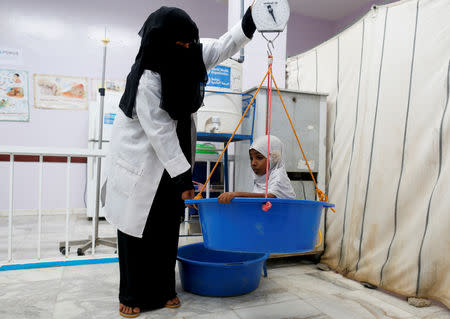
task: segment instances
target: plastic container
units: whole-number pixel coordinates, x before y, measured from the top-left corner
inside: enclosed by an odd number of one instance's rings
[[[202,232],[205,246],[210,249],[223,251],[242,252],[277,253],[289,253],[313,251],[315,246],[323,207],[333,207],[335,204],[317,201],[290,199],[268,199],[273,206],[267,211],[263,211],[262,206],[268,200],[263,198],[234,198],[231,203],[227,204],[218,203],[217,198],[197,199],[185,201],[189,204],[198,204]]]
[[[205,88],[204,106],[199,109],[197,113],[197,131],[211,133],[232,133],[236,127],[242,115],[242,65],[231,59],[227,59],[208,71],[208,75],[209,79]],[[203,38],[199,40],[205,45],[217,39]],[[241,131],[239,127],[237,134],[240,134]]]
[[[217,152],[215,146],[210,144],[197,144],[196,147],[196,153],[199,154],[217,154]]]
[[[196,243],[184,246],[178,248],[178,264],[181,282],[184,290],[197,294],[207,296],[218,296],[222,297],[240,295],[253,291],[258,287],[264,263],[270,254],[246,253],[234,253],[210,250],[204,247],[203,243]]]

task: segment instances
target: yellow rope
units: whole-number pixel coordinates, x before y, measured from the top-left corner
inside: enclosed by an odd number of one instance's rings
[[[247,113],[263,84],[268,75],[270,76],[277,90],[280,99],[293,131],[311,176],[316,190],[315,191],[320,201],[328,202],[328,198],[326,193],[319,189],[315,178],[310,167],[309,163],[307,159],[299,138],[297,134],[294,126],[286,107],[280,91],[275,80],[272,72],[269,68],[254,95],[243,114],[235,129],[223,150],[210,173],[207,179],[201,188],[199,192],[195,197],[195,199],[199,199],[203,198],[202,193],[210,180],[213,174],[229,145],[233,139],[236,133]],[[335,213],[335,209],[331,207],[330,209]],[[321,235],[319,229],[319,237]]]
[[[323,241],[323,238],[322,233],[320,227],[318,231],[319,239],[319,244],[318,242],[315,246],[315,248],[319,248],[321,245]]]
[[[231,136],[215,164],[208,177],[206,181],[203,185],[200,191],[195,197],[195,199],[201,199],[202,197],[202,193],[212,176],[222,157],[227,149],[235,134],[237,130],[241,124],[250,107],[252,104],[258,93],[269,73],[269,69],[265,75],[255,94],[248,105],[240,120]]]
[[[294,127],[293,123],[289,114],[286,107],[280,91],[274,78],[272,71],[269,68],[268,72],[269,72],[274,84],[276,88],[282,104],[289,121],[292,129],[297,140],[299,146],[304,158],[310,174],[314,183],[317,195],[318,195],[319,200],[324,202],[328,202],[328,198],[326,194],[321,190],[318,187],[310,166],[303,149],[298,136]],[[335,208],[329,208],[334,212],[335,212]]]
[[[319,189],[315,178],[313,174],[298,136],[288,111],[286,107],[280,91],[275,80],[272,72],[270,68],[269,68],[259,86],[253,97],[247,107],[230,138],[227,143],[215,164],[208,177],[206,181],[202,186],[200,191],[195,197],[195,199],[202,199],[202,193],[210,180],[221,159],[235,135],[253,102],[261,88],[264,82],[268,75],[270,76],[277,90],[279,97],[289,121],[307,166],[315,187],[317,195],[320,201],[328,202],[328,198],[326,193]],[[315,244],[315,248],[317,248],[322,244],[323,238],[321,231],[319,227],[318,233],[319,237],[319,243]],[[329,207],[334,212],[335,212],[335,208]]]

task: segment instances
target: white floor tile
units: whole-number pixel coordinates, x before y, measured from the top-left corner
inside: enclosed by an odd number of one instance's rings
[[[375,297],[383,303],[392,305],[407,312],[411,313],[415,316],[421,318],[434,319],[434,315],[441,312],[443,310],[441,306],[436,305],[432,305],[428,307],[418,308],[408,304],[406,297],[394,296],[379,289],[373,290],[367,289],[365,292],[370,295]],[[448,312],[450,316],[450,312],[447,308]]]
[[[235,311],[241,319],[279,319],[294,318],[298,319],[303,318],[312,318],[315,316],[321,315],[321,312],[317,309],[303,301],[299,299],[293,300],[279,303],[262,305],[260,306],[247,308],[237,309]]]
[[[29,269],[9,271],[0,271],[0,284],[5,284],[27,282],[32,282],[54,280],[60,282],[63,271],[63,267],[52,267],[50,268],[45,268]]]
[[[183,306],[177,309],[162,309],[141,314],[140,318],[161,319],[165,318],[244,319],[248,318],[293,319],[303,318],[316,319],[388,318],[409,319],[450,319],[450,310],[437,304],[424,308],[416,308],[408,304],[406,299],[378,290],[367,289],[357,282],[330,271],[319,271],[314,264],[300,261],[280,261],[269,263],[268,278],[261,277],[260,285],[254,292],[241,296],[219,298],[199,296],[183,291],[177,274],[177,290]],[[58,319],[121,318],[118,313],[119,268],[117,263],[9,271],[0,271],[0,319],[20,319],[51,318]],[[36,235],[37,227],[36,216],[18,216],[14,220],[13,255],[15,260],[36,257],[37,249]],[[65,240],[65,215],[60,215],[44,216],[41,243],[42,257],[49,258],[61,257],[59,250],[59,242]],[[71,214],[70,240],[87,239],[92,230],[92,223],[82,214]],[[7,259],[7,219],[0,217],[0,264]],[[116,230],[105,221],[100,221],[99,232],[101,237],[115,236]],[[201,237],[182,238],[179,246],[201,241]],[[111,254],[116,249],[99,245],[96,250],[100,254]],[[76,246],[70,252],[71,257],[76,255]]]
[[[211,313],[200,315],[199,315],[184,317],[187,319],[240,319],[240,317],[233,311],[226,311],[224,312]]]
[[[441,309],[431,314],[420,317],[422,319],[450,319],[450,310],[445,310]]]
[[[359,304],[373,313],[378,315],[378,317],[382,315],[387,317],[404,318],[411,318],[414,314],[413,312],[409,312],[402,309],[389,303],[383,301],[370,294],[366,291],[355,291],[343,294],[342,297],[347,300],[350,300]]]
[[[14,319],[51,318],[54,311],[56,301],[59,289],[60,280],[42,280],[38,281],[32,281],[16,283],[14,281],[8,284],[0,284],[0,318],[5,319]]]

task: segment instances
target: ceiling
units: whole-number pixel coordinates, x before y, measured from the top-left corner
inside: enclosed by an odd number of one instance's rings
[[[338,21],[372,3],[382,3],[387,1],[380,0],[378,1],[370,0],[289,0],[290,7],[292,12],[298,13],[306,16],[333,21]]]
[[[368,9],[373,4],[384,4],[394,2],[398,0],[288,0],[290,6],[291,12],[301,14],[307,16],[336,22],[343,19],[364,8]],[[218,2],[226,3],[230,0],[216,0]],[[241,1],[239,0],[231,0],[232,1]]]

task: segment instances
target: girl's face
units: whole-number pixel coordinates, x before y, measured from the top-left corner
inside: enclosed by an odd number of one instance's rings
[[[253,149],[250,149],[249,152],[251,164],[252,169],[256,175],[263,175],[266,173],[266,169],[267,161],[266,157],[259,152]]]

